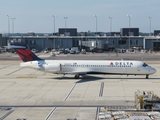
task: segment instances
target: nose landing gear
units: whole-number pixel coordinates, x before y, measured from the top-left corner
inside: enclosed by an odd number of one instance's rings
[[[149,77],[148,73],[146,76],[146,79],[150,78]]]

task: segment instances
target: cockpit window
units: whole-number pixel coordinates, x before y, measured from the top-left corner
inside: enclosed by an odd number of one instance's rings
[[[143,67],[149,66],[145,63],[144,62]]]

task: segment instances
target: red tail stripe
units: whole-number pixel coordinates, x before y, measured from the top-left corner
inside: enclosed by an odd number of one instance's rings
[[[30,51],[32,50],[22,49],[18,49],[17,52],[20,57],[23,61],[32,61],[33,59],[34,54]]]

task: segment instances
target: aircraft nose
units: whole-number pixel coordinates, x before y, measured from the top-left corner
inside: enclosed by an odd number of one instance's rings
[[[154,68],[153,67],[150,71],[151,75],[152,74],[156,73],[156,69]]]

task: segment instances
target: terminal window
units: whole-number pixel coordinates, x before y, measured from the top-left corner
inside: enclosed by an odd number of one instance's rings
[[[126,44],[126,40],[119,40],[119,44],[121,45],[122,43],[123,45]]]

